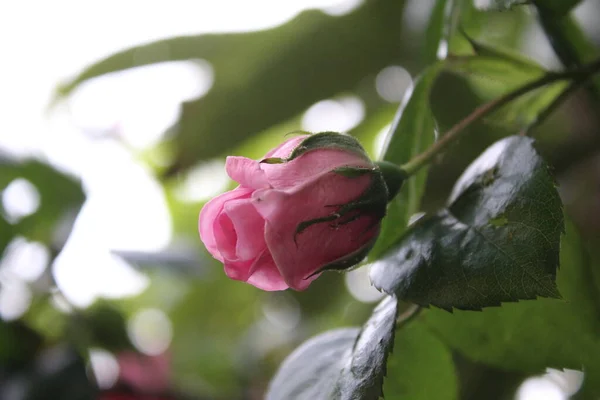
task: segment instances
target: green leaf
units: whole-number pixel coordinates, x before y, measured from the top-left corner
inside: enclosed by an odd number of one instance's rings
[[[411,228],[395,247],[371,267],[371,278],[374,285],[389,294],[395,293],[399,298],[424,306],[432,305],[449,310],[453,308],[475,310],[505,302],[541,297],[558,297],[555,279],[559,258],[559,241],[563,227],[562,206],[552,178],[546,165],[532,146],[533,139],[514,135],[495,143],[468,167],[455,185],[447,208],[421,220]]]
[[[406,162],[429,147],[435,141],[435,121],[429,103],[430,92],[441,69],[441,62],[431,66],[416,79],[412,91],[408,93],[400,106],[387,139],[382,159],[389,162],[399,165]],[[427,175],[427,167],[423,169],[404,183],[395,199],[388,204],[387,216],[383,221],[380,236],[374,248],[370,254],[370,259],[377,259],[400,237],[405,230],[412,215],[419,211],[421,199],[424,192]]]
[[[528,4],[530,0],[483,0],[474,2],[477,8],[482,10],[493,11],[504,11],[509,10],[516,6],[520,6]]]
[[[21,218],[13,227],[14,233],[23,235],[33,240],[50,243],[54,238],[58,223],[62,222],[68,216],[74,217],[79,210],[85,198],[80,183],[73,178],[58,171],[48,165],[38,161],[32,160],[20,162],[2,157],[0,161],[0,189],[2,189],[15,179],[22,178],[30,182],[38,190],[40,197],[40,206],[34,214]]]
[[[548,72],[542,66],[518,53],[504,48],[494,47],[464,35],[477,55],[469,56],[453,57],[448,64],[448,70],[466,76],[477,91],[487,98],[495,98],[542,76]],[[568,86],[567,82],[562,81],[548,85],[524,95],[518,98],[486,118],[486,121],[494,123],[515,131],[529,127],[536,122],[538,118],[557,98]]]
[[[12,238],[14,234],[13,230],[13,226],[5,220],[3,216],[0,213],[0,257],[9,243]]]
[[[396,333],[393,352],[388,359],[386,378],[384,382],[384,393],[387,399],[427,400],[431,399],[444,400],[452,400],[457,399],[458,391],[458,383],[451,352],[448,347],[421,322],[416,321],[403,327]]]
[[[313,338],[304,343],[289,356],[280,367],[270,384],[266,397],[267,400],[292,399],[300,400],[307,399],[313,400],[354,399],[377,399],[382,396],[383,378],[385,374],[387,357],[393,344],[398,301],[391,297],[382,301],[374,311],[371,317],[362,328],[344,328],[324,333]]]
[[[576,68],[594,60],[600,55],[600,50],[596,47],[592,41],[588,39],[574,18],[570,14],[560,15],[556,13],[557,7],[562,7],[557,3],[561,3],[565,6],[573,2],[570,0],[566,1],[552,0],[537,0],[533,2],[537,8],[537,12],[540,23],[554,51],[564,66],[568,68]],[[596,77],[591,80],[592,84],[588,86],[589,92],[594,96],[596,100],[600,100],[600,77]]]
[[[454,3],[454,0],[437,0],[431,12],[425,34],[425,45],[423,50],[425,62],[427,64],[435,62],[438,58],[438,52],[441,42],[448,39],[446,32],[448,22],[446,8],[448,3]]]
[[[36,352],[41,349],[43,342],[43,338],[36,332],[20,321],[15,321],[9,322],[0,320],[0,372],[11,372],[12,369],[19,369],[30,363],[34,357]]]
[[[239,34],[207,35],[174,38],[128,49],[91,66],[61,89],[62,96],[68,94],[81,83],[93,77],[141,65],[164,61],[204,59],[211,63],[215,71],[215,82],[210,91],[202,98],[184,103],[179,121],[173,130],[174,163],[168,172],[173,173],[183,170],[201,160],[221,155],[238,143],[272,126],[295,117],[316,102],[355,89],[365,77],[376,74],[386,66],[400,64],[406,53],[402,51],[401,23],[404,1],[377,0],[369,1],[351,13],[338,17],[329,16],[319,11],[306,11],[285,25],[268,30]]]
[[[506,304],[498,308],[490,308],[478,313],[459,311],[450,314],[440,310],[428,310],[423,312],[422,319],[448,345],[472,359],[507,369],[523,371],[534,374],[543,371],[548,367],[561,368],[586,369],[586,389],[600,393],[600,345],[600,289],[589,276],[591,272],[600,273],[600,261],[592,262],[572,225],[567,223],[567,229],[561,244],[561,266],[556,281],[565,300],[545,299]]]
[[[547,10],[552,12],[556,17],[560,17],[567,14],[581,2],[581,0],[533,0],[533,3],[538,7],[543,8]]]

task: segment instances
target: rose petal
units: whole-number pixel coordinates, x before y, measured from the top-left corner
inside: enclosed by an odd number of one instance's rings
[[[235,156],[230,156],[226,158],[226,171],[230,178],[237,182],[242,186],[248,188],[257,189],[267,187],[269,186],[265,173],[261,168],[259,162],[248,158]]]
[[[331,222],[323,222],[311,225],[296,236],[297,225],[302,222],[329,215],[337,210],[329,205],[345,204],[359,197],[370,184],[370,176],[348,178],[333,173],[329,173],[296,189],[284,191],[274,189],[258,191],[252,196],[252,201],[257,210],[266,220],[265,239],[270,252],[279,270],[290,287],[297,290],[304,290],[316,277],[307,278],[324,266],[356,250],[372,239],[378,232],[378,228],[368,229],[378,222],[374,217],[366,215],[344,225],[335,227]]]
[[[237,237],[237,241],[235,245],[235,254],[239,260],[248,260],[256,258],[266,247],[266,243],[264,237],[265,222],[252,203],[250,199],[244,199],[240,200],[233,200],[226,203],[223,209],[231,221]]]
[[[284,290],[289,287],[283,278],[272,257],[268,251],[265,251],[252,268],[252,275],[248,278],[247,282],[260,289],[268,291],[275,291]]]
[[[219,261],[223,262],[223,258],[217,247],[213,227],[214,223],[221,212],[222,212],[224,204],[228,201],[240,198],[249,198],[252,191],[252,189],[238,187],[231,191],[222,194],[214,198],[204,205],[200,213],[199,218],[198,226],[200,237],[210,254]]]
[[[311,180],[338,167],[349,166],[370,168],[374,165],[364,158],[351,152],[334,149],[320,149],[305,153],[291,161],[280,164],[261,164],[270,185],[275,188],[282,189],[290,188],[302,185]]]
[[[233,224],[229,216],[223,211],[214,222],[213,229],[215,239],[218,250],[223,258],[227,260],[237,261],[236,251],[237,235]],[[223,206],[226,207],[227,203]]]
[[[224,270],[227,276],[231,279],[242,281],[246,282],[250,274],[252,266],[255,262],[255,260],[233,261],[226,260],[223,262],[224,266]]]
[[[302,136],[297,136],[290,139],[284,142],[277,147],[269,151],[265,156],[265,158],[273,157],[280,158],[287,158],[292,152],[304,139],[308,137],[308,135],[300,135]]]

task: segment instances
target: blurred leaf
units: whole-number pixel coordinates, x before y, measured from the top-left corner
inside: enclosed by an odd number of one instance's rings
[[[13,226],[5,220],[3,216],[0,213],[0,257],[12,238],[14,234],[13,230]]]
[[[50,399],[73,400],[87,400],[94,399],[97,393],[95,386],[88,378],[86,371],[86,366],[85,362],[73,349],[64,347],[54,347],[42,353],[39,357],[38,364],[46,367],[40,369],[32,377],[26,394],[23,400],[43,400]]]
[[[428,64],[435,62],[438,58],[438,52],[440,45],[448,45],[447,43],[441,44],[442,41],[447,41],[449,32],[449,27],[450,23],[447,8],[452,9],[452,4],[448,4],[457,2],[453,0],[436,0],[435,4],[431,12],[426,30],[425,31],[425,42],[424,55],[425,63]]]
[[[237,143],[274,125],[293,118],[315,102],[355,88],[362,79],[377,72],[386,66],[399,63],[402,54],[400,36],[403,1],[389,0],[375,0],[367,2],[355,11],[340,17],[330,17],[319,11],[307,11],[283,26],[268,30],[241,34],[207,35],[169,39],[126,50],[93,65],[59,90],[61,95],[67,95],[83,81],[107,73],[156,62],[200,58],[208,60],[215,69],[215,81],[211,91],[205,97],[184,104],[179,122],[174,130],[175,164],[170,168],[171,173],[184,169],[201,160],[220,155]]]
[[[532,62],[528,62],[517,56],[510,55],[509,52],[499,50],[492,54],[487,50],[484,55],[466,56],[460,56],[452,57],[447,66],[450,71],[469,77],[476,77],[488,80],[492,83],[497,83],[505,92],[531,80],[541,77],[546,72],[543,68]]]
[[[450,71],[467,76],[479,89],[484,89],[492,97],[497,97],[519,86],[543,76],[547,71],[539,65],[517,53],[509,50],[490,46],[468,38],[477,56],[455,57],[448,65]],[[492,115],[487,117],[486,121],[498,124],[514,130],[519,130],[529,126],[537,120],[539,115],[543,113],[565,89],[569,83],[565,82],[557,82],[526,94],[506,105]]]
[[[396,332],[393,351],[388,360],[386,377],[384,383],[384,393],[386,399],[435,400],[452,400],[457,399],[458,391],[458,383],[451,352],[447,347],[421,323],[416,321],[403,327]]]
[[[387,138],[385,148],[382,159],[400,165],[406,162],[429,147],[435,141],[435,121],[429,105],[429,96],[434,83],[441,69],[441,64],[437,63],[431,66],[416,79],[412,91],[408,93],[400,106]],[[396,197],[388,205],[386,217],[383,221],[380,236],[370,254],[371,259],[376,259],[392,245],[402,234],[408,225],[409,218],[419,210],[421,198],[424,192],[427,173],[427,168],[423,168],[419,173],[407,180]]]
[[[561,267],[558,272],[557,283],[565,300],[543,299],[502,305],[498,308],[489,308],[477,313],[457,311],[451,314],[440,310],[431,310],[423,312],[422,319],[447,344],[472,359],[508,369],[518,370],[534,374],[544,371],[546,367],[580,369],[584,367],[586,374],[587,389],[599,394],[600,384],[600,330],[600,289],[588,278],[591,268],[600,273],[600,263],[591,263],[585,249],[572,225],[567,223],[567,233],[562,237],[561,252]]]
[[[207,259],[207,273],[202,280],[189,278],[184,282],[188,285],[180,289],[182,295],[175,304],[171,305],[169,316],[173,325],[173,336],[171,345],[172,355],[172,374],[175,384],[180,388],[197,393],[205,393],[209,389],[227,398],[235,398],[240,395],[242,376],[238,376],[236,369],[240,336],[249,329],[255,321],[260,305],[259,300],[263,293],[247,283],[230,280],[222,270],[222,265],[215,260],[211,262]]]
[[[362,328],[345,328],[324,333],[307,341],[292,353],[284,362],[271,382],[266,398],[275,400],[284,399],[310,400],[351,399],[378,399],[382,394],[383,379],[387,357],[393,343],[397,310],[397,301],[390,297],[382,301],[374,311],[371,317]]]
[[[21,368],[31,361],[36,353],[41,347],[43,340],[39,334],[19,321],[7,322],[0,319],[0,377],[2,376],[2,372],[7,373],[11,373],[13,369],[17,369]]]
[[[524,5],[529,3],[529,0],[482,0],[480,1],[474,1],[475,6],[481,10],[494,11],[504,11],[509,10],[516,6]]]
[[[520,136],[513,136],[495,143],[470,165],[455,185],[447,208],[416,223],[393,249],[371,267],[371,278],[374,285],[389,294],[396,294],[399,298],[424,306],[432,305],[449,310],[453,308],[475,310],[509,301],[559,296],[555,283],[556,270],[558,266],[560,234],[563,230],[562,206],[553,180],[546,165],[532,146],[532,139]]]
[[[537,5],[535,6],[542,7],[547,10],[552,12],[557,17],[563,16],[567,14],[581,2],[581,0],[533,0],[533,3]]]
[[[556,54],[564,66],[568,68],[576,68],[581,66],[596,59],[600,56],[600,50],[585,35],[573,16],[568,14],[560,16],[556,14],[556,7],[561,7],[574,2],[572,0],[564,1],[562,6],[560,6],[558,0],[534,0],[538,13],[538,17],[542,27],[548,39]],[[589,92],[594,96],[596,100],[600,100],[600,77],[594,77],[589,86]]]
[[[0,188],[4,188],[15,179],[22,178],[30,182],[38,190],[40,197],[40,205],[36,212],[19,220],[14,226],[15,233],[23,235],[33,240],[51,244],[55,238],[55,234],[59,228],[58,224],[70,216],[74,218],[85,198],[80,183],[74,179],[39,161],[31,160],[20,162],[3,158],[0,161]]]
[[[118,309],[106,303],[98,302],[81,314],[74,314],[69,327],[70,336],[80,335],[83,342],[88,347],[98,347],[106,349],[113,352],[118,352],[131,349],[133,348],[128,336],[127,332],[125,319]]]

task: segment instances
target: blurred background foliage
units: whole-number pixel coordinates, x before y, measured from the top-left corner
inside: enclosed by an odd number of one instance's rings
[[[479,105],[551,70],[582,65],[598,56],[600,1],[543,0],[528,2],[477,0],[378,0],[298,1],[285,4],[264,1],[245,7],[241,1],[169,3],[157,8],[142,2],[129,8],[118,3],[79,6],[58,1],[44,5],[50,18],[72,11],[80,21],[62,44],[40,35],[26,42],[28,53],[43,47],[48,60],[86,48],[86,57],[45,78],[27,83],[27,75],[58,66],[33,56],[33,70],[16,52],[10,55],[1,81],[11,90],[3,92],[0,143],[0,390],[1,399],[39,399],[132,398],[259,399],[279,363],[305,338],[331,328],[363,324],[381,295],[369,285],[366,267],[346,274],[327,273],[305,292],[268,293],[226,278],[220,265],[207,254],[197,236],[197,215],[206,200],[233,185],[223,173],[224,157],[229,154],[259,158],[294,130],[341,131],[358,137],[372,157],[379,157],[388,131],[416,130],[426,137],[446,130]],[[600,230],[600,158],[599,79],[578,89],[547,119],[536,121],[566,87],[562,82],[536,91],[470,127],[467,136],[432,164],[428,175],[422,174],[423,202],[406,205],[414,212],[440,208],[459,174],[486,146],[506,135],[528,130],[555,171],[565,207],[594,259]],[[525,359],[522,370],[505,361],[504,348],[496,348],[496,359],[463,344],[472,337],[448,314],[433,320],[438,336],[417,325],[397,342],[387,376],[406,375],[412,379],[385,384],[388,398],[512,399],[522,381],[542,367]],[[412,90],[421,96],[408,121],[392,124],[401,101]],[[402,162],[428,146],[427,142],[398,144],[389,161]],[[0,15],[18,22],[28,11],[15,5],[2,4]],[[24,51],[9,21],[0,39]],[[117,33],[135,29],[139,20],[141,34],[108,40],[112,22]],[[101,25],[84,26],[96,14],[105,18]],[[491,318],[483,327],[492,331],[498,319]],[[22,99],[34,95],[44,100],[32,103]],[[562,344],[549,340],[547,352]],[[600,275],[598,264],[592,262],[596,281]]]

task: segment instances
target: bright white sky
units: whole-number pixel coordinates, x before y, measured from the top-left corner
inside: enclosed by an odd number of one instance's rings
[[[48,112],[48,104],[57,85],[89,64],[124,48],[162,38],[208,32],[244,31],[268,28],[283,23],[305,8],[322,8],[331,13],[344,13],[360,3],[355,0],[255,0],[251,2],[242,0],[117,1],[52,0],[38,1],[0,2],[0,48],[3,53],[0,80],[0,147],[22,156],[35,154],[82,178],[88,198],[65,249],[54,266],[55,279],[70,301],[81,306],[89,304],[99,295],[114,297],[139,292],[148,282],[107,250],[112,249],[151,251],[164,248],[171,238],[170,218],[160,186],[120,143],[112,141],[97,141],[81,133],[82,129],[91,131],[117,127],[128,145],[139,148],[147,147],[157,140],[163,130],[176,120],[179,102],[205,93],[211,85],[211,68],[182,63],[145,68],[108,79],[100,79],[82,88],[67,104]],[[4,196],[5,205],[12,200],[16,210],[28,200],[16,189]],[[147,99],[141,88],[147,84],[159,85],[161,99]]]

